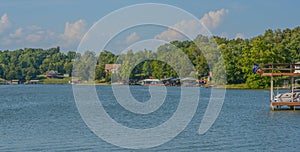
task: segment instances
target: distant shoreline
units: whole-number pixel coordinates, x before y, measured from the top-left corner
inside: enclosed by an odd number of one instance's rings
[[[100,83],[96,82],[90,82],[84,83],[72,84],[67,81],[62,81],[58,83],[55,83],[58,81],[41,81],[41,82],[34,84],[9,84],[1,83],[0,81],[0,85],[92,85],[101,86],[118,85],[123,85],[125,86],[127,84],[114,84],[103,82]],[[196,87],[209,88],[226,89],[230,89],[235,90],[233,89],[240,90],[268,90],[271,88],[260,88],[256,89],[254,88],[250,88],[245,84],[228,84],[224,86],[209,86],[211,85],[198,86]],[[288,88],[283,88],[286,89],[290,89]]]
[[[125,86],[129,84],[119,84],[103,83],[92,83],[94,82],[86,83],[80,83],[76,84],[66,83],[51,83],[53,82],[48,83],[42,82],[43,83],[29,84],[1,84],[0,82],[0,85],[83,85],[81,86],[87,85],[104,86],[118,85],[123,86],[121,85]],[[205,88],[209,88],[226,89],[245,89],[258,90],[256,89],[252,89],[247,87],[235,86],[231,85],[221,86],[215,86],[205,85],[207,86],[203,85],[205,86],[192,86],[194,87]],[[134,86],[143,86],[141,85],[131,85]],[[178,86],[176,87],[180,87],[182,86]],[[183,86],[181,87],[186,87],[184,86]]]

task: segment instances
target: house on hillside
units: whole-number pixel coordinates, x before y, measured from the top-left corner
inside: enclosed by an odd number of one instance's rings
[[[121,64],[105,64],[105,69],[106,73],[118,73],[118,70],[121,66]]]
[[[47,71],[46,74],[47,77],[50,78],[57,78],[59,73],[57,72],[59,71],[50,70],[52,71]]]

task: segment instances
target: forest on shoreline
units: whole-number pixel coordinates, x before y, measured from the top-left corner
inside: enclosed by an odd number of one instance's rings
[[[183,52],[195,69],[194,77],[198,79],[208,76],[209,72],[213,72],[214,77],[222,76],[222,73],[226,72],[226,84],[230,85],[235,84],[244,84],[249,88],[268,88],[270,81],[268,77],[261,77],[261,75],[252,73],[253,64],[256,63],[260,65],[264,63],[295,63],[300,61],[300,26],[293,29],[286,29],[266,30],[264,34],[248,39],[228,39],[216,36],[210,37],[200,35],[192,41],[175,41],[162,45],[155,50],[130,50],[125,54],[115,54],[110,51],[102,51],[97,57],[94,52],[88,51],[84,54],[80,54],[73,51],[62,53],[59,47],[47,49],[26,48],[12,51],[8,50],[0,51],[0,79],[11,80],[16,79],[24,81],[28,80],[37,79],[39,75],[43,75],[48,71],[53,70],[59,73],[72,75],[72,70],[75,58],[88,58],[96,61],[95,72],[93,78],[98,82],[107,82],[111,81],[112,74],[105,71],[105,64],[112,64],[119,63],[122,65],[120,71],[120,77],[124,78],[135,79],[142,77],[144,78],[149,76],[160,79],[170,77],[178,77],[184,75],[190,75],[188,67],[181,53]],[[224,65],[220,63],[225,63],[225,71],[219,70]],[[162,61],[169,61],[168,63]]]

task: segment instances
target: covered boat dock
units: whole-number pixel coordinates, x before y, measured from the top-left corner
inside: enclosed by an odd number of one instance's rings
[[[290,102],[282,101],[276,101],[274,98],[274,77],[283,77],[281,76],[289,77],[291,80],[291,93],[294,94],[295,79],[296,77],[300,77],[300,63],[292,63],[288,64],[284,63],[273,63],[271,64],[263,64],[262,67],[262,72],[263,70],[262,76],[266,76],[271,77],[270,92],[270,107],[272,111],[277,110],[285,110],[287,109],[283,107],[288,107],[288,110],[295,110],[299,108],[300,108],[300,103],[299,101],[295,102],[294,97],[292,94]]]

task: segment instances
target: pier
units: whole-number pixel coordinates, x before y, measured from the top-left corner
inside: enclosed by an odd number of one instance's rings
[[[271,77],[270,88],[270,107],[272,111],[277,110],[296,110],[300,108],[300,101],[299,97],[295,97],[294,91],[295,83],[295,78],[300,77],[300,63],[289,63],[291,64],[283,63],[273,63],[271,64],[263,64],[262,67],[262,72],[263,70],[262,76],[264,76]],[[291,94],[290,98],[285,98],[289,100],[290,101],[276,101],[274,98],[274,77],[286,77],[291,79],[291,90],[290,94]]]

